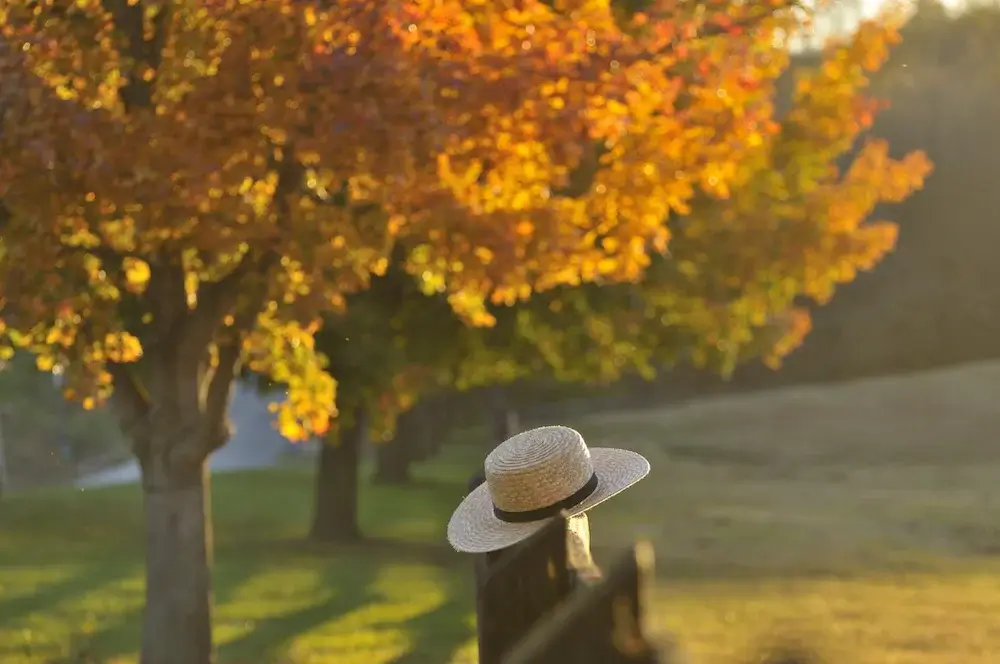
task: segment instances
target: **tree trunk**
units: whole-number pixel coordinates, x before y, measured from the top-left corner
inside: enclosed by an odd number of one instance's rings
[[[230,273],[215,282],[199,284],[196,305],[193,309],[186,276],[178,256],[166,253],[152,265],[143,301],[156,315],[155,324],[144,327],[142,361],[132,363],[106,362],[114,383],[112,401],[120,426],[140,464],[144,500],[146,559],[146,601],[143,615],[140,664],[211,664],[213,660],[211,573],[212,551],[210,499],[207,458],[229,440],[228,407],[244,341],[266,299],[266,282],[276,254],[250,251]],[[131,82],[132,102],[143,97]],[[221,323],[232,315],[229,326]]]
[[[140,465],[144,503],[146,560],[146,598],[142,624],[140,664],[210,664],[213,660],[211,564],[212,548],[209,469],[207,461],[211,453],[229,440],[228,405],[239,353],[238,343],[220,342],[216,367],[211,369],[181,336],[179,343],[150,347],[141,379],[139,369],[129,370],[112,364],[115,388],[113,396],[115,409]]]
[[[212,660],[211,608],[211,564],[209,489],[207,464],[203,462],[199,471],[187,478],[167,475],[168,482],[156,483],[147,481],[152,473],[144,471],[146,539],[146,605],[143,624],[141,664],[209,664]]]
[[[505,389],[499,385],[489,389],[488,396],[488,401],[490,413],[491,433],[491,438],[489,442],[489,449],[491,450],[509,438],[520,432],[520,424],[517,410],[509,402]]]
[[[405,485],[413,482],[410,471],[412,463],[416,461],[422,441],[426,434],[423,413],[426,407],[424,403],[419,403],[401,415],[397,420],[396,433],[392,441],[377,445],[375,450],[376,468],[374,479],[376,483],[392,485]]]
[[[440,397],[432,396],[414,406],[412,417],[415,434],[411,441],[411,449],[410,456],[412,461],[425,461],[436,455],[440,448],[444,433],[448,429],[445,413],[440,406]]]
[[[420,425],[422,433],[413,455],[417,461],[425,461],[434,457],[441,451],[441,446],[454,427],[453,406],[453,397],[449,394],[439,394],[428,399],[420,413]]]
[[[359,469],[362,445],[367,435],[367,423],[364,410],[359,408],[354,413],[353,422],[340,430],[337,440],[326,440],[321,447],[316,474],[314,518],[310,536],[315,541],[343,543],[360,541],[361,537],[358,515],[359,507]]]
[[[211,568],[212,550],[209,470],[207,462],[209,454],[226,440],[220,425],[225,411],[224,386],[214,397],[211,417],[199,407],[200,399],[178,391],[180,398],[172,398],[157,384],[156,398],[129,412],[139,416],[122,428],[130,437],[141,468],[144,500],[146,561],[146,601],[142,626],[141,664],[209,664],[213,661]],[[127,386],[116,378],[116,396],[126,398]],[[167,381],[161,378],[153,384]]]
[[[409,440],[408,435],[399,431],[391,442],[377,444],[375,452],[376,462],[376,470],[373,479],[374,483],[389,485],[407,485],[412,483],[411,467],[413,451],[412,447],[413,441]]]

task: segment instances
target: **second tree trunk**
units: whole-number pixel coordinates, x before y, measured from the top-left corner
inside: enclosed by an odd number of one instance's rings
[[[366,415],[360,410],[354,414],[354,422],[341,430],[336,441],[326,441],[322,444],[317,462],[314,517],[310,535],[312,539],[324,542],[353,542],[361,539],[359,520],[359,469],[363,444],[367,434]]]
[[[376,463],[374,481],[381,484],[398,485],[409,484],[412,480],[410,471],[412,463],[418,459],[418,453],[426,434],[426,402],[421,402],[399,416],[394,437],[390,442],[378,444],[375,451]]]

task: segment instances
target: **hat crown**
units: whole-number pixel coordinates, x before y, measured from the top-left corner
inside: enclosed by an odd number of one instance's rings
[[[594,473],[590,452],[581,434],[575,430],[564,426],[547,426],[520,433],[503,442],[488,455],[485,462],[485,476],[495,508],[509,512],[524,512],[547,507],[571,496],[587,483]]]

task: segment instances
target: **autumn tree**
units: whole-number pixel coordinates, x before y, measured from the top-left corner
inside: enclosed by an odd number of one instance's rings
[[[785,2],[648,3],[644,12],[613,12],[606,0],[494,1],[414,0],[405,3],[206,0],[170,3],[153,0],[0,0],[0,198],[3,202],[0,283],[4,343],[36,353],[41,369],[59,367],[67,377],[67,394],[88,404],[110,397],[141,466],[147,526],[147,594],[141,657],[143,664],[201,664],[212,659],[206,457],[227,440],[226,412],[231,384],[242,363],[289,386],[280,429],[292,439],[326,431],[335,411],[335,383],[314,343],[323,318],[386,269],[393,247],[401,247],[403,270],[442,292],[453,310],[470,324],[491,325],[487,304],[514,304],[541,290],[584,283],[636,281],[671,237],[665,218],[688,212],[695,197],[727,198],[772,132],[766,82],[779,68],[774,36],[797,20]]]
[[[496,322],[488,328],[469,328],[450,315],[432,286],[421,293],[404,272],[392,269],[328,328],[344,330],[325,351],[363,359],[366,392],[356,394],[377,417],[374,437],[408,437],[392,422],[426,395],[448,387],[464,388],[539,379],[606,384],[632,371],[647,376],[684,362],[728,374],[745,361],[761,358],[774,368],[803,341],[810,328],[810,306],[827,304],[837,286],[851,281],[859,271],[872,269],[894,245],[896,225],[869,218],[879,204],[900,202],[921,186],[930,166],[920,152],[890,160],[885,142],[865,136],[880,104],[868,94],[868,75],[883,66],[890,46],[899,39],[892,22],[866,22],[850,41],[833,44],[816,65],[793,68],[786,54],[776,53],[786,74],[795,78],[790,96],[770,118],[771,130],[755,152],[740,164],[728,198],[696,197],[686,214],[671,221],[671,254],[655,258],[638,283],[566,286],[551,289],[515,306],[493,306],[488,311]],[[338,507],[357,504],[355,496],[340,492],[336,510],[331,496],[317,501],[316,519],[328,523],[355,523]],[[334,473],[333,452],[317,468],[317,487],[339,487],[356,492],[357,485]],[[382,447],[391,463],[407,463],[407,452],[392,442]],[[773,78],[759,81],[760,87],[777,100],[785,89]],[[347,399],[343,380],[354,372],[343,366],[341,400]]]
[[[833,44],[817,65],[789,69],[788,53],[775,51],[781,63],[774,73],[794,76],[793,93],[770,118],[771,130],[752,157],[743,162],[727,198],[696,197],[687,213],[671,222],[672,242],[669,256],[656,258],[639,283],[562,285],[515,306],[492,306],[487,310],[495,323],[488,328],[469,328],[446,312],[436,284],[423,284],[423,294],[402,270],[392,270],[326,327],[332,332],[324,352],[362,362],[357,377],[365,386],[348,397],[344,382],[357,371],[342,363],[341,402],[354,398],[365,404],[375,438],[408,437],[394,422],[428,394],[452,387],[466,388],[548,378],[566,382],[609,383],[632,371],[651,378],[660,370],[683,362],[729,374],[739,364],[759,357],[776,369],[782,358],[799,346],[811,327],[809,305],[826,304],[837,286],[851,281],[859,270],[871,270],[894,245],[896,225],[869,219],[877,204],[899,202],[920,186],[930,166],[919,152],[899,160],[889,159],[885,142],[864,138],[881,103],[867,95],[868,74],[878,70],[898,36],[891,22],[867,22],[849,42]],[[357,450],[337,445],[325,447],[317,471],[317,498],[313,533],[330,540],[357,537]],[[391,463],[406,464],[407,451],[382,443],[380,450]],[[775,101],[782,95],[775,76],[756,83]],[[837,167],[848,156],[847,169]]]

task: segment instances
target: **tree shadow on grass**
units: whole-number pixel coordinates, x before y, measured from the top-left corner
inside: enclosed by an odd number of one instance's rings
[[[17,622],[26,619],[31,613],[50,611],[66,601],[89,593],[100,588],[117,582],[133,573],[136,568],[120,563],[106,562],[99,565],[90,565],[85,567],[66,579],[45,585],[35,592],[10,598],[0,599],[0,624],[8,627]]]
[[[322,574],[318,582],[335,591],[331,596],[299,609],[258,621],[249,633],[221,645],[218,651],[221,661],[251,661],[261,664],[281,658],[287,646],[294,638],[357,608],[378,600],[378,596],[372,589],[381,566],[375,564],[359,564],[349,559],[331,561]]]
[[[475,635],[474,629],[466,618],[473,610],[473,590],[470,583],[463,582],[449,575],[445,583],[446,600],[437,607],[407,621],[401,626],[407,633],[412,644],[408,651],[392,660],[391,664],[426,664],[432,662],[444,664],[450,661],[456,652]]]
[[[135,567],[124,563],[106,562],[104,564],[87,566],[65,580],[44,586],[35,594],[7,599],[0,601],[0,626],[13,633],[21,623],[26,627],[30,626],[33,614],[47,614],[47,618],[64,616],[63,621],[71,621],[83,611],[80,605],[71,605],[74,601],[91,594],[100,594],[105,590],[133,576],[138,571]],[[23,639],[19,637],[9,638],[0,646],[0,661],[6,662],[9,658],[42,657],[53,649],[73,652],[77,650],[77,636],[71,632],[76,627],[70,625],[68,643],[53,642],[55,635],[44,632],[33,636],[33,630],[25,629]],[[118,590],[108,590],[113,595]]]
[[[94,658],[94,661],[104,661],[139,652],[142,630],[143,606],[121,613],[116,621],[99,630],[77,637],[78,644],[73,653],[80,661],[89,661],[86,657]],[[250,579],[260,570],[269,564],[265,558],[235,559],[213,569],[213,585],[214,605],[219,606],[227,604],[246,580]]]
[[[293,540],[272,544],[273,550],[293,553],[295,555],[305,555],[326,558],[333,556],[361,556],[366,560],[387,564],[396,563],[402,560],[439,567],[453,567],[463,562],[467,562],[466,557],[458,554],[448,545],[436,542],[409,541],[375,536],[364,538],[356,543],[342,544],[319,543],[307,539]]]

